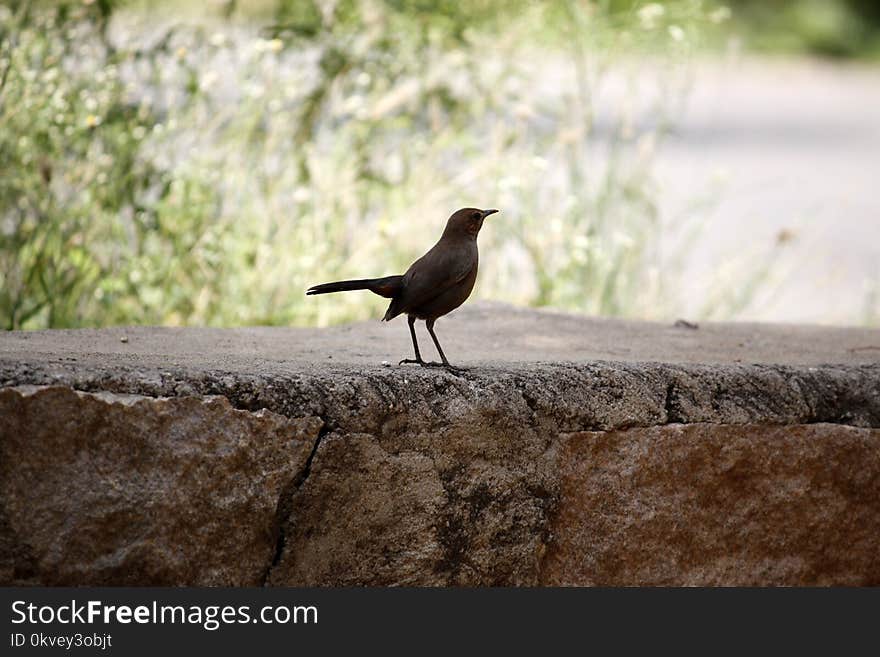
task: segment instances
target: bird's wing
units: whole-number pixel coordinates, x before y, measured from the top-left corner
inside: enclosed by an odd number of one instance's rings
[[[400,314],[417,308],[429,302],[453,286],[467,278],[477,264],[476,254],[439,243],[423,256],[412,264],[404,276],[402,294],[394,299],[384,319],[388,320]]]

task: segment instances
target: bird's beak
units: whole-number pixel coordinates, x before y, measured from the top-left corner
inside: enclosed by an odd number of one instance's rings
[[[482,214],[484,219],[488,216],[495,213],[499,212],[499,210],[495,209],[488,209],[486,210],[482,210]]]

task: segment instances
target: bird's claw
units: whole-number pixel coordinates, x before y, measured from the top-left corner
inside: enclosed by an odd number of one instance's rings
[[[463,369],[454,366],[447,362],[425,361],[418,359],[402,359],[397,365],[408,364],[417,364],[423,367],[440,367],[448,370],[454,373],[458,373],[464,371]]]
[[[439,367],[456,374],[466,371],[467,369],[454,366],[447,362],[429,362],[424,364],[424,366],[431,367]]]
[[[403,359],[399,361],[398,365],[407,364],[417,364],[423,367],[439,367],[444,366],[443,363],[433,362],[434,361],[427,362],[419,358],[420,359]]]

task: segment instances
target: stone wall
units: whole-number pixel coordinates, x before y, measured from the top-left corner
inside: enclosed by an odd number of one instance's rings
[[[797,340],[773,362],[700,362],[631,360],[481,361],[461,373],[381,365],[382,345],[371,345],[376,363],[358,363],[356,357],[303,354],[310,341],[273,360],[274,338],[255,332],[175,332],[181,356],[151,352],[146,335],[140,347],[95,348],[115,331],[57,332],[6,335],[0,345],[0,580],[3,584],[266,585],[555,585],[880,584],[880,366],[868,346],[880,342],[880,331],[830,336],[828,342],[852,352],[836,364],[817,364],[824,355],[811,352],[811,362],[798,364]],[[368,341],[370,326],[331,331],[330,342]],[[552,338],[560,320],[535,313],[542,338]],[[588,339],[616,327],[581,321]],[[206,342],[222,351],[225,338],[238,357],[200,351]],[[644,324],[644,330],[662,340],[668,327]],[[465,316],[458,321],[479,328],[479,315]],[[750,327],[754,341],[773,328]]]

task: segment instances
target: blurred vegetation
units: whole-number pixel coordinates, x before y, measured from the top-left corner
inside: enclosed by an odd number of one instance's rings
[[[660,227],[652,196],[650,156],[687,81],[676,69],[697,42],[704,14],[698,1],[628,14],[623,19],[605,3],[387,0],[283,1],[261,5],[263,29],[235,19],[237,3],[222,3],[215,17],[167,22],[142,7],[120,9],[112,0],[78,2],[12,2],[1,8],[0,175],[0,320],[6,328],[89,326],[125,323],[180,324],[326,323],[373,315],[381,301],[347,294],[331,303],[306,302],[301,290],[320,280],[400,271],[435,239],[449,211],[461,205],[501,205],[506,216],[482,241],[496,254],[483,269],[483,296],[541,305],[550,304],[600,313],[650,312],[663,284],[652,249]],[[594,99],[610,59],[634,42],[661,44],[655,64],[663,79],[648,99],[655,121],[646,127],[635,127],[628,76],[615,114],[597,131]],[[566,63],[558,80],[544,79],[542,66],[561,57]]]
[[[61,2],[52,10],[22,2],[0,10],[3,48],[0,77],[0,238],[0,319],[6,328],[40,326],[57,327],[139,321],[160,322],[194,315],[197,291],[213,277],[213,267],[222,261],[221,253],[202,241],[209,221],[218,208],[216,195],[207,183],[161,165],[144,151],[148,136],[159,124],[158,109],[148,102],[134,102],[123,78],[123,66],[138,67],[147,78],[159,80],[163,64],[157,56],[163,47],[117,52],[104,35],[110,8],[99,2],[78,6]]]
[[[735,0],[730,3],[735,17],[735,24],[751,49],[766,52],[809,53],[822,56],[837,57],[860,57],[875,58],[880,56],[880,3],[875,0]]]
[[[380,0],[213,2],[211,14],[194,5],[170,21],[162,3],[89,0],[46,2],[13,0],[0,7],[0,319],[5,328],[98,326],[114,324],[323,324],[376,315],[383,301],[366,295],[341,295],[328,304],[304,299],[309,284],[346,277],[399,272],[436,239],[448,212],[462,205],[493,205],[505,209],[480,238],[486,253],[478,292],[484,297],[598,313],[657,317],[670,313],[679,255],[659,252],[660,233],[679,230],[685,246],[694,224],[665,225],[656,210],[652,155],[680,109],[688,89],[691,53],[719,39],[731,13],[726,7],[698,0],[646,4],[620,1]],[[717,307],[734,308],[740,301],[720,299]]]

